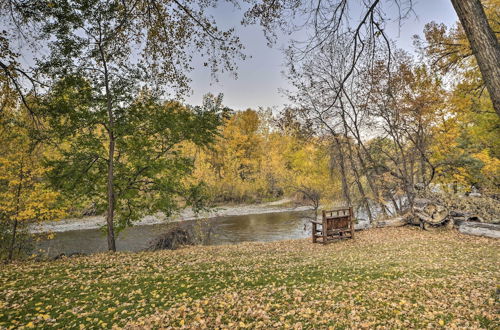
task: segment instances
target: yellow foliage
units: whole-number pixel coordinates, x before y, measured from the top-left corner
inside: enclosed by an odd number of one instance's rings
[[[325,188],[325,183],[331,180],[329,173],[328,157],[325,153],[326,145],[322,145],[313,138],[308,141],[304,141],[284,132],[274,130],[265,122],[266,114],[251,109],[236,113],[227,120],[224,126],[220,128],[220,137],[211,150],[193,150],[189,151],[196,157],[194,177],[208,185],[213,199],[217,202],[251,202],[277,198],[296,192],[298,187],[306,187],[310,189],[321,190]],[[331,192],[332,186],[326,188]]]
[[[31,141],[29,133],[30,121],[23,109],[19,110],[13,107],[4,109],[0,117],[0,143],[2,147],[0,154],[0,220],[5,224],[12,223],[14,228],[30,223],[61,219],[65,214],[64,208],[60,203],[60,194],[46,186],[44,175],[47,170],[42,163],[45,150]]]
[[[473,155],[475,158],[480,160],[484,164],[481,170],[485,177],[492,179],[498,179],[500,176],[500,159],[495,157],[491,157],[490,153],[488,149],[483,149],[482,151]]]

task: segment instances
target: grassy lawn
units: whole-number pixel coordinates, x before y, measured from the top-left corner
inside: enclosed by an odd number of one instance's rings
[[[357,328],[382,326],[392,328],[425,327],[441,327],[494,328],[499,326],[500,290],[500,241],[461,235],[454,231],[427,232],[412,228],[388,228],[360,232],[355,240],[338,242],[325,246],[312,244],[307,240],[288,241],[271,243],[249,243],[231,246],[185,248],[177,251],[105,254],[48,262],[20,263],[0,266],[0,327],[52,327],[97,328],[120,326],[135,328],[149,327],[230,328],[287,328]]]

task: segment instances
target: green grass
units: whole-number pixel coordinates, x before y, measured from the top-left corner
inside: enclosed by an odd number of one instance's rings
[[[387,326],[393,328],[454,326],[473,328],[494,328],[499,323],[497,290],[500,277],[500,244],[498,240],[459,235],[453,231],[426,232],[411,228],[390,228],[360,232],[355,240],[337,242],[325,246],[312,244],[307,240],[288,241],[271,243],[249,243],[231,246],[191,247],[175,251],[103,254],[48,262],[17,263],[0,267],[0,327],[67,327],[98,328],[115,326],[144,327],[234,328],[238,327],[267,328],[271,327],[340,328]]]

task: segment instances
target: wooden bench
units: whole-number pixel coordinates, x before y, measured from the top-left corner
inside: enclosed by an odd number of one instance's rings
[[[315,243],[319,241],[324,244],[337,239],[354,238],[354,220],[352,207],[342,208],[331,210],[322,210],[322,221],[313,220],[311,221],[312,225],[312,242]]]

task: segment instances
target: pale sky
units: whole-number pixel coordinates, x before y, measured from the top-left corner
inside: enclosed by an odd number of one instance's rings
[[[241,27],[240,23],[243,12],[235,9],[230,6],[223,6],[215,10],[214,15],[218,23],[224,28],[235,27],[237,32],[246,48],[246,54],[252,57],[238,63],[238,78],[236,79],[229,75],[219,76],[219,82],[213,81],[208,70],[195,63],[195,70],[191,73],[193,95],[187,98],[187,103],[194,105],[200,105],[203,95],[210,92],[214,94],[224,93],[224,105],[237,110],[243,110],[248,108],[269,107],[275,107],[279,109],[288,102],[285,97],[278,90],[288,88],[287,82],[282,75],[283,67],[283,56],[280,49],[286,46],[287,40],[281,40],[272,48],[268,47],[262,31],[259,26]],[[416,34],[422,35],[423,28],[426,23],[433,21],[451,26],[458,20],[450,0],[422,0],[414,2],[414,10],[417,16],[412,17],[405,21],[400,30],[397,23],[391,24],[388,28],[390,37],[396,42],[397,47],[413,52],[412,36]]]

